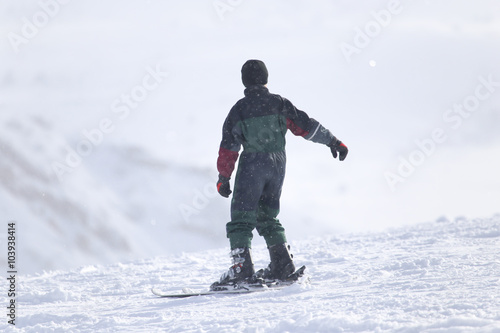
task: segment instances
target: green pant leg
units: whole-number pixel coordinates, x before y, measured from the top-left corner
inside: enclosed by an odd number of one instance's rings
[[[253,238],[253,234],[252,232],[256,225],[257,220],[255,211],[241,211],[233,210],[231,213],[231,221],[227,223],[226,227],[227,237],[229,238],[230,244],[231,249],[240,248],[244,248],[246,247],[251,248],[251,242]]]
[[[252,230],[257,226],[257,216],[258,204],[266,182],[265,174],[261,174],[266,170],[259,161],[259,157],[250,154],[242,153],[236,174],[231,205],[231,221],[227,223],[226,227],[227,237],[229,238],[231,249],[250,247],[253,236]]]
[[[259,235],[263,236],[265,240],[268,247],[273,245],[282,244],[287,242],[284,228],[281,224],[277,217],[279,213],[279,209],[273,209],[266,206],[261,202],[257,213],[257,224],[256,228],[259,234]]]

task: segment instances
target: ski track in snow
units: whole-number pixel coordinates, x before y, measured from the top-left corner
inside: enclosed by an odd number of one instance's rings
[[[184,286],[198,291],[205,288],[229,266],[228,250],[224,249],[149,259],[103,266],[86,266],[70,271],[55,271],[18,277],[18,288],[16,329],[4,322],[0,324],[0,330],[10,332],[283,332],[500,332],[500,264],[498,252],[500,236],[500,214],[488,219],[459,219],[452,221],[444,220],[396,229],[381,233],[352,234],[329,236],[291,243],[297,266],[305,264],[307,268],[304,282],[284,289],[252,294],[207,296],[182,299],[164,299],[153,296],[149,288],[157,287],[165,291],[180,292]],[[254,251],[256,269],[268,264],[267,249],[258,246]]]

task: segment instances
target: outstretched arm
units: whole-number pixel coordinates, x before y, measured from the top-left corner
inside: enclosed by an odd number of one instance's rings
[[[339,140],[327,129],[316,120],[314,118],[310,118],[304,111],[299,110],[288,100],[284,99],[284,108],[287,119],[287,127],[294,135],[301,136],[310,141],[327,145],[331,150],[333,157],[337,159],[337,151],[341,162],[346,158],[348,151],[347,147]]]

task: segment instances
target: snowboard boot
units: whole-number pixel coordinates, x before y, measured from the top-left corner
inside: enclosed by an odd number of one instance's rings
[[[290,246],[285,243],[283,244],[274,245],[272,246],[268,247],[271,261],[268,267],[256,273],[256,276],[262,278],[266,280],[279,280],[284,281],[288,279],[290,275],[295,272],[295,266],[292,259],[293,255],[289,252]]]
[[[212,290],[226,290],[228,286],[234,286],[240,283],[245,282],[250,282],[254,274],[255,273],[251,255],[251,248],[236,248],[231,251],[231,256],[233,261],[233,265],[229,269],[228,271],[222,274],[219,281],[213,283],[210,288]]]

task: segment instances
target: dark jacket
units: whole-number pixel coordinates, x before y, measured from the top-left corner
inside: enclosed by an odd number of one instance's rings
[[[222,141],[220,145],[217,167],[220,174],[225,177],[230,178],[242,145],[244,153],[273,153],[285,151],[285,136],[288,129],[294,134],[314,142],[328,145],[336,139],[331,132],[314,119],[309,117],[304,111],[299,110],[288,100],[276,94],[271,94],[265,86],[259,85],[253,85],[244,90],[245,97],[239,100],[231,109],[223,125]]]

